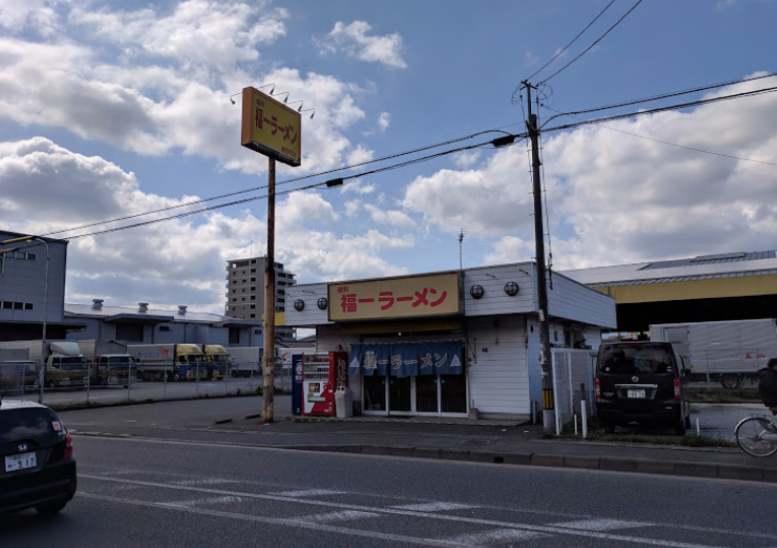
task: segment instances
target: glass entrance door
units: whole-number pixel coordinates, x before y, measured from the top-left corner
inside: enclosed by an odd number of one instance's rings
[[[386,411],[386,377],[374,375],[363,377],[364,401],[364,405],[363,410],[367,412],[374,411]]]
[[[397,412],[408,413],[412,412],[412,377],[389,377],[389,413]]]

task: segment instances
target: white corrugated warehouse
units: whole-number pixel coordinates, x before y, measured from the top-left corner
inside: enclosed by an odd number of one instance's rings
[[[354,281],[295,285],[288,289],[285,325],[316,328],[317,351],[349,351],[349,385],[363,414],[384,415],[476,416],[527,420],[542,397],[536,266],[533,262],[520,263],[408,276]],[[616,327],[615,300],[555,272],[549,279],[548,298],[551,346],[558,348],[576,348],[585,353],[596,352],[602,333]],[[458,360],[426,365],[422,356],[457,354]],[[376,367],[370,356],[379,356],[385,351],[384,367]]]

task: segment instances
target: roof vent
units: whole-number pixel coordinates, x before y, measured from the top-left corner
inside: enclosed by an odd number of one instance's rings
[[[150,303],[144,302],[139,302],[138,305],[139,305],[138,312],[141,313],[146,313],[148,310],[148,304]]]
[[[102,299],[93,299],[93,302],[92,309],[97,310],[101,310],[103,305],[104,300]]]
[[[185,305],[179,305],[178,308],[178,315],[184,316],[185,315],[187,310],[187,306]]]

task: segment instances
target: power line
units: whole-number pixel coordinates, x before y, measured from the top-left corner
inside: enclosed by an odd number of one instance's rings
[[[223,208],[250,202],[267,197],[263,195],[207,207],[174,215],[123,226],[61,238],[67,240],[100,235],[153,224],[160,222],[182,218]],[[468,146],[452,149],[427,156],[413,159],[404,162],[341,178],[339,181],[366,176],[404,167],[454,153],[481,147],[492,144],[495,140],[491,140]],[[328,187],[333,186],[331,181],[326,181],[275,193],[279,195],[288,194],[324,186]],[[526,134],[516,135],[507,134],[514,138],[525,138]]]
[[[777,86],[766,88],[724,96],[706,99],[652,109],[595,119],[593,120],[585,120],[580,122],[558,126],[543,130],[546,131],[558,131],[586,125],[595,124],[607,121],[615,120],[666,111],[677,110],[684,108],[734,99],[748,97],[777,91]]]
[[[777,163],[747,158],[711,151],[690,147],[651,137],[607,126],[601,126],[604,128],[616,132],[621,133],[638,138],[643,139],[678,148],[696,152],[744,161],[758,163],[766,165],[777,166]],[[556,110],[549,107],[545,107],[551,110]]]
[[[545,126],[552,120],[561,116],[566,115],[572,116],[608,110],[650,102],[672,98],[687,94],[695,93],[748,82],[769,78],[777,75],[777,73],[772,72],[764,75],[756,76],[744,79],[731,81],[678,91],[665,93],[639,99],[577,111],[567,112],[561,112],[545,105],[541,105],[560,113],[546,120]]]
[[[525,80],[530,80],[550,64],[561,55],[591,27],[609,8],[616,0],[611,0],[599,14],[576,36],[565,46],[560,50],[547,62],[530,76]]]
[[[41,235],[45,237],[74,231],[101,225],[133,219],[195,205],[265,189],[267,185],[254,187],[220,195],[166,207],[150,211],[87,224],[51,232]],[[279,182],[278,186],[351,169],[381,162],[451,144],[476,137],[488,133],[495,132],[508,133],[498,129],[492,129],[478,132],[470,135],[407,151],[342,167],[298,177]],[[501,127],[508,127],[516,124],[509,124]]]
[[[635,4],[603,34],[587,48],[573,59],[550,76],[538,84],[539,85],[546,83],[551,79],[567,68],[589,51],[601,41],[633,11],[643,0],[638,0]]]

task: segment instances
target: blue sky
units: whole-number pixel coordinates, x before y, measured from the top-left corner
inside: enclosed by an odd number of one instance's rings
[[[100,297],[109,305],[187,305],[198,311],[224,312],[226,259],[265,254],[267,200],[261,199],[180,219],[95,236],[73,237],[126,223],[73,228],[266,185],[267,158],[239,146],[240,108],[228,100],[245,86],[271,84],[316,113],[313,120],[303,117],[302,166],[278,168],[278,183],[491,130],[523,132],[525,107],[512,100],[515,88],[554,56],[609,4],[609,0],[559,1],[394,0],[390,2],[327,0],[110,2],[57,0],[3,0],[0,15],[0,229],[70,238],[66,301],[83,304]],[[560,270],[734,251],[773,250],[777,221],[777,94],[768,94],[543,134],[542,153],[553,267]],[[507,148],[483,147],[379,174],[351,178],[343,188],[294,192],[277,198],[276,257],[304,283],[429,272],[459,268],[459,232],[464,229],[464,267],[531,260],[534,244],[528,152],[524,141]],[[698,2],[645,0],[595,47],[540,87],[539,122],[558,114],[774,72],[776,0],[729,0]],[[541,83],[594,42],[637,2],[616,0],[594,25],[531,82]],[[684,96],[642,108],[777,86],[775,77]],[[278,186],[282,191],[329,179],[333,174]],[[486,141],[501,134],[494,132],[430,152]],[[350,178],[370,168],[342,171]],[[180,210],[135,219],[155,219]],[[557,123],[579,121],[567,115]]]

